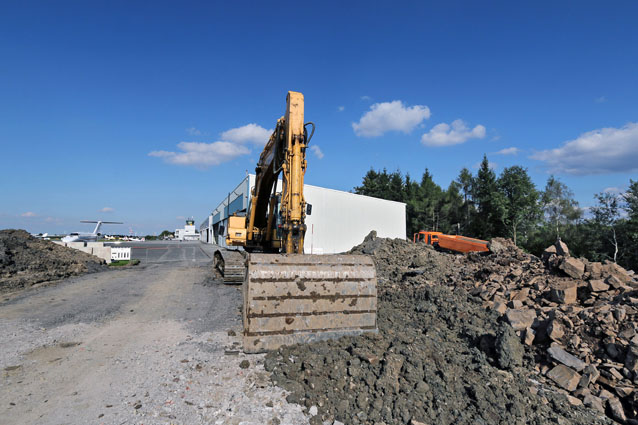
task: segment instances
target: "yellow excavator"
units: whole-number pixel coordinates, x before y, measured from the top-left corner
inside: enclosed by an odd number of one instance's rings
[[[243,283],[243,343],[245,352],[252,353],[275,349],[279,346],[376,331],[377,291],[376,269],[370,257],[355,255],[316,255],[304,254],[305,216],[311,213],[311,206],[306,203],[303,192],[304,177],[307,166],[306,150],[314,132],[314,123],[304,123],[304,98],[301,93],[289,91],[285,115],[278,120],[276,127],[260,156],[256,169],[255,183],[246,216],[230,216],[226,241],[228,247],[240,247],[244,250],[220,249],[215,253],[215,265],[227,283]],[[281,174],[281,191],[276,190]]]

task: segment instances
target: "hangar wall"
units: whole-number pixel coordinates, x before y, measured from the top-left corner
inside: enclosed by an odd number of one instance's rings
[[[406,238],[406,225],[405,204],[366,196],[309,185],[304,185],[304,194],[307,203],[312,204],[312,214],[306,217],[307,228],[304,246],[305,253],[323,254],[343,252],[362,242],[364,238],[371,230],[376,230],[379,237],[396,238]]]
[[[376,230],[379,237],[398,238],[406,239],[406,216],[404,203],[380,199],[306,184],[303,189],[306,202],[312,205],[312,214],[306,218],[307,229],[304,246],[305,253],[326,254],[343,252],[362,242],[365,236],[372,230]],[[207,242],[225,246],[225,242],[227,218],[236,212],[240,214],[245,213],[249,204],[250,194],[255,181],[255,175],[249,174],[220,203],[212,213],[209,220],[205,220],[200,227],[200,233],[208,231],[212,236]],[[277,186],[281,189],[281,180]]]

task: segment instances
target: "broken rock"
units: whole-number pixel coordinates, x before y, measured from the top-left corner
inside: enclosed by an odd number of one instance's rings
[[[567,257],[569,258],[565,258],[559,267],[564,273],[571,277],[575,279],[579,279],[583,276],[585,269],[584,263],[578,259],[571,257]]]
[[[564,330],[562,325],[556,320],[552,320],[549,324],[547,328],[547,333],[550,339],[557,341],[561,339],[564,335]]]
[[[551,291],[551,296],[554,301],[563,304],[571,304],[576,302],[577,296],[577,284],[575,281],[571,281],[565,280],[566,281],[561,281],[554,284]]]
[[[547,373],[547,377],[556,383],[556,384],[570,392],[575,390],[577,387],[581,377],[577,372],[570,368],[560,363]]]
[[[567,352],[559,346],[554,344],[548,348],[547,352],[552,359],[564,365],[574,369],[577,371],[581,371],[588,365],[578,358]]]
[[[615,397],[610,397],[607,401],[611,414],[612,418],[619,422],[624,423],[627,419],[623,409],[622,405],[619,400]]]
[[[556,253],[561,256],[569,257],[569,250],[567,245],[559,239],[555,244],[554,246],[556,250]]]
[[[517,331],[521,331],[531,326],[536,318],[536,312],[531,309],[508,309],[505,315],[512,328]]]
[[[606,412],[605,411],[603,403],[603,401],[599,398],[595,396],[591,395],[586,395],[584,398],[583,402],[585,406],[592,408],[602,413]]]
[[[590,262],[586,267],[586,271],[590,273],[590,277],[593,279],[600,279],[602,276],[603,271],[602,267],[602,263],[598,262]]]
[[[596,280],[590,280],[588,284],[588,287],[590,291],[595,292],[601,292],[606,291],[609,289],[609,285],[605,284],[603,280],[598,279]]]
[[[630,346],[627,352],[625,359],[624,366],[630,371],[635,373],[638,372],[638,347]]]
[[[606,283],[613,287],[613,288],[618,289],[625,285],[623,283],[617,276],[613,275],[611,275],[606,279]]]
[[[495,302],[493,305],[492,309],[498,312],[500,314],[498,315],[503,315],[506,311],[507,310],[507,306],[504,303],[500,302]]]
[[[615,277],[623,283],[625,284],[629,283],[632,279],[625,269],[617,264],[608,260],[607,260],[603,266],[603,272],[607,273]]]

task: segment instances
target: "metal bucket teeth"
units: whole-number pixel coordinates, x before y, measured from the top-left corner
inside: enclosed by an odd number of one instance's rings
[[[365,256],[345,255],[254,254],[250,254],[248,261],[248,269],[243,288],[244,302],[243,314],[244,326],[244,351],[250,353],[261,352],[275,349],[279,346],[376,331],[377,289],[376,269],[371,259]]]

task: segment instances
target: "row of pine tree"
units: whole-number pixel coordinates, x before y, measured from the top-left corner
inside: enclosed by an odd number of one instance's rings
[[[630,180],[628,190],[622,194],[606,192],[595,194],[596,205],[585,212],[574,198],[571,190],[557,178],[550,176],[543,190],[539,190],[530,179],[526,168],[517,165],[506,168],[498,175],[490,168],[488,159],[485,155],[477,173],[473,175],[467,168],[463,168],[456,179],[445,190],[436,184],[431,173],[426,169],[419,183],[398,171],[393,172],[369,170],[363,179],[362,184],[354,189],[355,193],[406,203],[406,226],[409,238],[420,230],[430,230],[488,239],[495,237],[509,237],[519,246],[536,255],[559,238],[566,242],[574,255],[585,257],[593,261],[612,260],[627,268],[638,271],[638,181]]]

